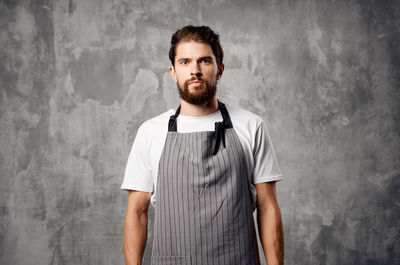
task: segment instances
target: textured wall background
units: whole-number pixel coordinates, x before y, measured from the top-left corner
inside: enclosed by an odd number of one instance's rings
[[[268,124],[285,180],[278,185],[286,238],[286,264],[400,264],[399,196],[400,182],[400,107],[399,73],[400,67],[400,1],[239,1],[207,0],[197,1],[59,0],[11,1],[1,0],[0,5],[0,110],[0,264],[123,264],[122,236],[127,193],[119,190],[128,154],[138,127],[143,121],[175,106],[178,101],[176,88],[168,72],[168,52],[171,33],[185,24],[208,25],[220,33],[226,56],[226,70],[218,88],[218,95],[223,101],[241,106],[262,116]],[[150,264],[153,217],[151,215],[149,239],[144,264]]]

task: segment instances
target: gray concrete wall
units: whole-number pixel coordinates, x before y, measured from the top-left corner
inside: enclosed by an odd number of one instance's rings
[[[59,0],[11,1],[1,0],[0,5],[0,131],[0,264],[18,265],[57,264],[123,264],[122,236],[127,193],[119,190],[128,154],[139,125],[145,120],[175,106],[178,101],[176,88],[168,73],[169,61],[167,56],[171,34],[185,24],[208,25],[220,33],[226,56],[226,70],[218,88],[219,99],[232,104],[239,105],[262,116],[268,124],[285,180],[278,184],[279,199],[283,215],[286,245],[286,264],[400,264],[399,196],[400,182],[399,74],[400,66],[400,1],[239,1],[207,0],[197,1]],[[144,264],[150,264],[153,216],[151,211],[149,238]]]

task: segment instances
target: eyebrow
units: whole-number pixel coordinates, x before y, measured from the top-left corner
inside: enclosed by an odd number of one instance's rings
[[[211,56],[203,56],[205,57],[200,57],[199,60],[201,60],[208,59],[212,61],[213,60]],[[176,62],[179,62],[185,60],[190,60],[190,58],[180,58],[176,60],[178,61]]]

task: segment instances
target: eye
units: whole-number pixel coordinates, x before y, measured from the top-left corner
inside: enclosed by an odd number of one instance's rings
[[[189,63],[187,62],[189,61],[183,60],[179,63],[185,65]]]
[[[203,59],[202,62],[207,64],[212,62],[208,59]]]

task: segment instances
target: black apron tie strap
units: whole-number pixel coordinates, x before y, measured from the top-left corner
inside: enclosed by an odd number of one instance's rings
[[[223,145],[226,149],[225,138],[225,128],[223,122],[215,122],[216,140],[215,146],[214,150],[213,155],[216,155],[218,151],[221,140],[222,140]]]
[[[232,128],[233,128],[233,126],[228,112],[224,104],[218,100],[219,109],[221,113],[223,118],[223,122],[216,122],[215,124],[216,140],[213,155],[216,155],[218,151],[220,145],[221,139],[223,144],[224,148],[226,148],[225,139],[225,129]]]

